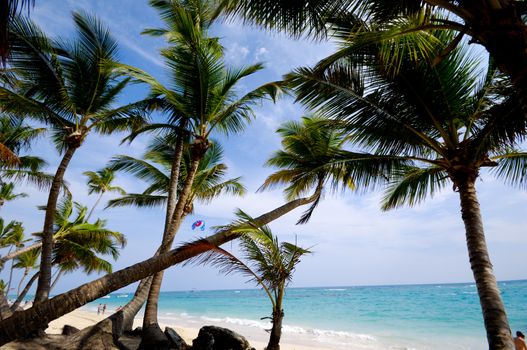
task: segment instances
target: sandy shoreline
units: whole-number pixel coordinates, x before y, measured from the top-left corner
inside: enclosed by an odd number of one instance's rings
[[[64,325],[70,325],[80,329],[93,325],[109,315],[97,315],[97,313],[82,309],[78,309],[55,320],[50,323],[46,333],[53,334],[61,334]],[[188,344],[192,344],[192,340],[197,337],[200,328],[181,327],[175,324],[160,323],[163,330],[165,326],[173,327],[178,333]],[[329,348],[322,348],[319,346],[310,346],[298,344],[293,344],[283,342],[285,343],[281,343],[281,349],[286,350],[332,350]],[[251,335],[241,334],[246,337],[250,343],[255,349],[260,350],[264,349],[266,343],[260,340],[255,340]],[[142,325],[142,319],[136,318],[134,322],[134,328]]]

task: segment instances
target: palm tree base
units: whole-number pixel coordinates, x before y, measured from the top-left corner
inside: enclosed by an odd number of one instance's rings
[[[153,323],[143,329],[142,339],[138,350],[169,350],[170,344],[168,339],[163,332],[157,323]]]

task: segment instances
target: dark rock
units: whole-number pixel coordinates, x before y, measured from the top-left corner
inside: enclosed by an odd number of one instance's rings
[[[72,335],[79,332],[80,330],[77,328],[69,325],[65,325],[63,326],[62,335]]]
[[[190,346],[186,344],[186,343],[182,337],[173,329],[169,327],[166,327],[164,332],[170,343],[171,349],[176,350],[185,350],[190,349]]]
[[[242,336],[228,329],[214,326],[203,326],[200,330],[197,338],[193,342],[193,350],[250,350],[252,349],[248,341]]]
[[[214,344],[214,339],[213,335],[209,333],[205,333],[200,330],[200,331],[197,338],[193,340],[193,343],[192,350],[213,350],[215,349]]]

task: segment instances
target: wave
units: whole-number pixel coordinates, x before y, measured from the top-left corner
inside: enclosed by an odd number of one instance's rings
[[[125,295],[118,295],[117,298],[127,298],[128,296],[128,294],[123,294]]]
[[[315,337],[322,337],[339,338],[352,339],[364,341],[375,341],[376,338],[367,334],[362,334],[343,331],[331,330],[312,328],[304,328],[304,327],[288,325],[284,324],[282,328],[282,332],[291,334],[304,335],[311,335]],[[230,317],[218,318],[209,317],[205,316],[201,316],[200,319],[209,322],[216,322],[236,325],[256,328],[265,330],[270,329],[272,323],[254,320],[235,318]]]
[[[330,288],[326,289],[323,290],[327,291],[345,291],[348,289],[342,288]]]

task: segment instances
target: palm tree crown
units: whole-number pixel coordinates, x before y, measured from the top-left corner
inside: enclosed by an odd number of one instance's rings
[[[492,348],[509,349],[512,345],[505,311],[488,256],[482,222],[475,190],[475,183],[483,167],[494,167],[498,176],[520,185],[525,184],[527,154],[515,150],[526,135],[527,123],[518,98],[507,79],[502,78],[491,62],[483,79],[478,79],[478,64],[462,49],[455,50],[434,66],[426,61],[416,65],[412,58],[403,60],[395,76],[379,57],[383,49],[374,43],[344,57],[322,61],[315,69],[301,68],[286,77],[296,91],[299,100],[326,115],[331,115],[344,124],[356,146],[361,146],[373,153],[388,155],[401,160],[399,169],[394,173],[383,204],[385,210],[406,203],[415,204],[451,182],[459,194],[471,265],[480,296],[489,343]],[[436,35],[449,43],[451,33],[441,32]]]
[[[164,138],[155,138],[145,154],[143,160],[124,155],[115,157],[110,164],[110,168],[119,171],[127,172],[148,183],[148,187],[140,194],[129,193],[125,196],[110,201],[108,207],[114,207],[128,205],[134,205],[140,207],[151,207],[166,204],[174,147],[174,143],[169,142]],[[234,195],[242,195],[246,192],[239,177],[225,180],[227,166],[221,162],[223,157],[223,151],[220,145],[213,142],[200,162],[192,188],[191,193],[185,206],[185,215],[192,213],[194,200],[207,203],[222,193]],[[188,147],[183,155],[183,160],[179,179],[178,192],[182,189],[192,159]]]

